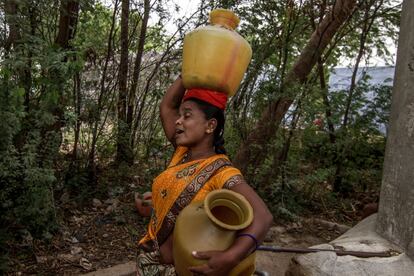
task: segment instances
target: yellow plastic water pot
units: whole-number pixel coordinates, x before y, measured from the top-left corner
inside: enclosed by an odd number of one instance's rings
[[[239,23],[239,19],[232,11],[224,9],[216,9],[210,12],[210,25],[200,27],[186,34],[184,39],[183,54],[182,75],[184,87],[188,89],[193,88],[203,88],[225,93],[231,96],[235,94],[238,88],[252,56],[252,50],[248,42],[234,30]]]
[[[177,218],[173,235],[173,249],[174,263],[176,271],[179,276],[191,276],[192,274],[188,269],[188,267],[206,264],[206,260],[195,259],[192,255],[193,251],[225,250],[231,246],[236,236],[236,231],[243,229],[250,225],[253,219],[253,209],[247,200],[241,195],[235,192],[224,189],[211,191],[206,197],[204,201],[194,202],[183,209]],[[253,274],[255,269],[255,252],[247,257],[241,262],[230,272],[229,276],[249,276]]]

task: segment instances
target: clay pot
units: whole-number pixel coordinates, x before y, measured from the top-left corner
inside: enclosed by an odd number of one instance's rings
[[[252,50],[248,42],[234,30],[239,23],[239,18],[232,11],[224,9],[216,9],[210,12],[210,24],[206,26],[202,26],[186,34],[184,38],[182,72],[183,84],[186,89],[197,88],[203,88],[225,93],[231,96],[235,94],[246,71],[252,55]]]
[[[148,217],[151,216],[152,210],[152,193],[150,192],[145,192],[142,196],[138,193],[135,193],[134,198],[135,196],[135,205],[137,210],[140,215],[144,217]]]
[[[192,203],[182,210],[177,218],[173,235],[173,248],[174,264],[178,275],[183,276],[191,276],[192,274],[187,267],[202,265],[208,261],[196,259],[192,256],[192,251],[207,251],[214,250],[223,251],[230,247],[233,243],[236,236],[236,231],[243,229],[250,225],[253,219],[253,209],[247,200],[241,195],[235,192],[223,189],[210,192],[203,202],[196,202]],[[255,254],[251,254],[232,270],[229,275],[232,276],[243,276],[252,275],[255,269]]]

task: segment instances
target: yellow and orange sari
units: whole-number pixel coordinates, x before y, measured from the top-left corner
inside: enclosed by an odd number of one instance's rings
[[[152,187],[152,195],[153,211],[146,234],[139,242],[139,248],[146,252],[157,252],[160,246],[169,236],[173,231],[176,219],[180,211],[190,203],[194,201],[202,201],[209,192],[217,189],[230,188],[242,181],[242,176],[239,170],[233,167],[227,156],[222,154],[217,154],[208,158],[184,163],[182,162],[189,150],[185,147],[178,147],[175,152],[169,165],[165,171],[155,178]]]

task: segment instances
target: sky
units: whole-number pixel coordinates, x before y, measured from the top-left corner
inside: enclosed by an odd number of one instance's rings
[[[169,22],[166,22],[166,28],[167,34],[172,34],[176,31],[176,27],[174,23],[173,24],[174,20],[183,17],[187,17],[194,13],[197,9],[198,5],[200,1],[198,0],[190,0],[186,1],[180,0],[170,0],[166,2],[170,10],[174,10],[174,7],[176,3],[180,8],[179,12],[177,13],[173,12],[173,16]],[[159,17],[158,17],[153,14],[152,14],[149,20],[149,24],[152,25],[152,24],[156,24],[159,19]]]

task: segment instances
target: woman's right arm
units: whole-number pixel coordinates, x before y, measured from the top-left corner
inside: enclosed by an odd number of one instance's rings
[[[166,93],[162,99],[160,105],[160,115],[164,131],[167,138],[175,147],[174,135],[175,137],[175,123],[179,116],[179,108],[180,104],[185,92],[185,89],[182,82],[181,76],[180,75],[168,89]]]

